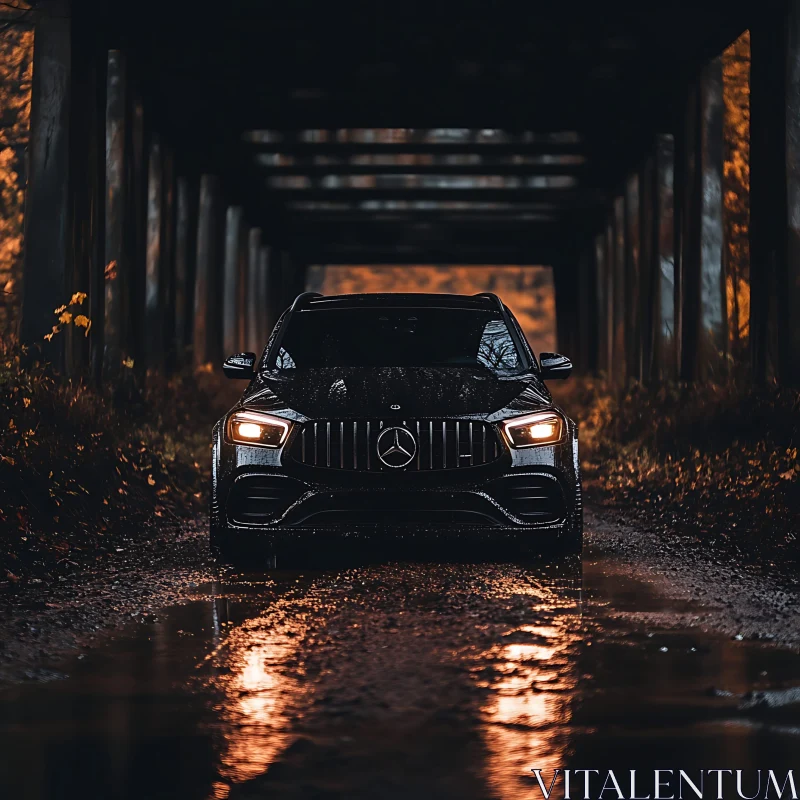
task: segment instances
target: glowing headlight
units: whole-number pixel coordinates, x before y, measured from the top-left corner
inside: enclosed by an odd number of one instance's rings
[[[559,441],[562,437],[563,423],[562,417],[554,412],[542,412],[515,418],[503,422],[504,433],[511,447],[518,448],[540,445],[552,444]]]
[[[278,448],[285,440],[289,433],[290,425],[288,421],[257,412],[239,411],[230,416],[227,423],[227,436],[230,441],[250,445]]]

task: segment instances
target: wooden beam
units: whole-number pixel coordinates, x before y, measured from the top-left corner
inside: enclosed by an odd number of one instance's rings
[[[271,189],[270,194],[284,202],[299,202],[361,203],[375,201],[398,201],[439,203],[444,202],[531,203],[537,202],[570,207],[602,204],[605,199],[604,193],[598,189],[578,188],[567,189],[547,188],[505,189],[487,188],[456,189],[422,188],[316,189]]]
[[[323,156],[345,159],[354,156],[377,155],[410,155],[415,154],[439,156],[448,155],[469,155],[483,158],[515,156],[584,155],[586,148],[585,144],[580,142],[537,142],[490,144],[462,142],[446,143],[401,143],[303,142],[292,141],[274,142],[259,142],[245,134],[245,140],[253,154],[264,153],[274,153],[300,157]]]
[[[580,176],[587,171],[586,163],[569,163],[565,164],[547,163],[515,163],[505,160],[501,163],[494,163],[490,160],[479,164],[417,164],[405,165],[393,164],[389,165],[354,163],[349,162],[328,164],[296,164],[275,166],[259,162],[257,156],[257,162],[261,174],[267,177],[288,176],[307,176],[313,178],[319,178],[327,176],[415,175],[494,176]]]

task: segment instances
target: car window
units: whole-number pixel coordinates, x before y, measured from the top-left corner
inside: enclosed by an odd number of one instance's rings
[[[349,366],[448,366],[481,367],[499,373],[519,372],[524,364],[516,345],[500,313],[492,310],[440,308],[392,308],[382,308],[314,310],[297,312],[287,318],[275,365],[278,370],[305,368]]]

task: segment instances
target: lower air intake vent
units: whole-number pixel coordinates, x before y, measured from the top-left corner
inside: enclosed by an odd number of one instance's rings
[[[517,475],[503,478],[497,481],[497,488],[493,493],[505,508],[514,515],[526,521],[553,521],[565,517],[565,504],[562,489],[557,480],[546,475]]]
[[[291,504],[299,498],[303,491],[303,485],[293,479],[277,475],[251,475],[239,478],[230,490],[227,506],[228,515],[232,522],[242,524],[261,524],[273,521],[281,516]]]

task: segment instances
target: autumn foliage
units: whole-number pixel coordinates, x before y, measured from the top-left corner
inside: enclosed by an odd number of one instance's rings
[[[620,512],[663,528],[666,535],[682,530],[712,542],[729,542],[745,552],[776,557],[800,558],[800,492],[796,491],[800,478],[800,392],[786,389],[758,389],[749,384],[710,384],[698,387],[671,385],[650,389],[637,384],[618,395],[600,381],[584,379],[567,386],[559,399],[580,422],[582,466],[591,499]]]
[[[198,515],[205,508],[211,426],[231,397],[224,395],[216,401],[219,380],[210,370],[179,375],[168,380],[150,376],[146,388],[137,386],[132,370],[128,382],[107,395],[81,382],[64,381],[51,373],[47,366],[24,366],[26,353],[17,346],[0,345],[0,583],[32,574],[53,574],[109,556],[123,536],[145,538],[155,525]]]
[[[727,312],[730,350],[734,361],[740,363],[746,361],[749,336],[750,304],[749,201],[750,175],[750,33],[746,31],[723,52],[723,97],[725,108],[723,133],[724,161],[723,169],[724,235],[725,244]]]
[[[14,327],[18,313],[21,284],[21,265],[23,241],[24,203],[26,177],[25,154],[29,133],[33,43],[33,29],[19,23],[25,4],[3,3],[0,9],[0,336]]]

